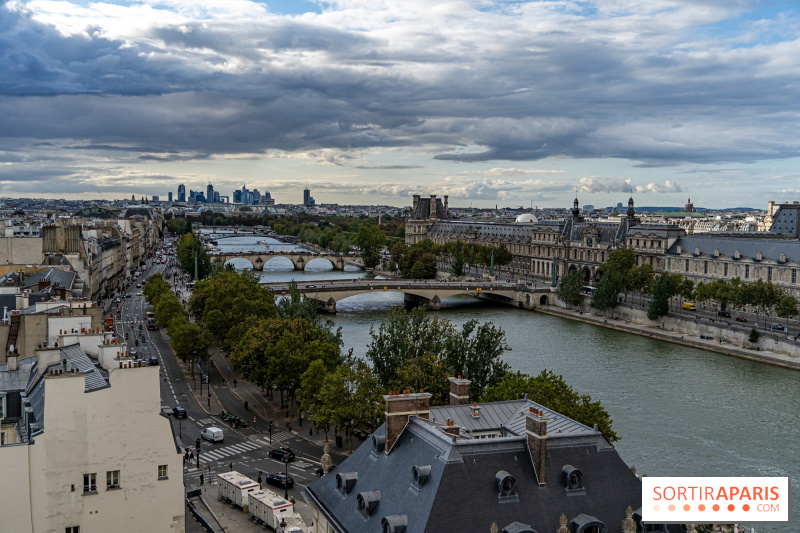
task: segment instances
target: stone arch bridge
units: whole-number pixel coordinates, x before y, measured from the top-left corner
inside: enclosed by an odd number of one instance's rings
[[[477,298],[522,308],[533,309],[537,307],[555,304],[557,298],[549,286],[534,287],[504,283],[480,282],[455,282],[431,280],[335,280],[298,285],[298,290],[308,298],[319,301],[320,310],[335,314],[337,302],[356,295],[374,292],[398,292],[403,294],[405,302],[410,305],[424,305],[433,310],[440,309],[442,300],[447,297],[465,294]],[[275,294],[282,295],[288,294],[289,286],[286,282],[265,284],[263,285]]]
[[[264,267],[268,261],[277,257],[283,257],[288,259],[292,262],[294,270],[304,270],[306,265],[312,260],[323,259],[331,263],[333,270],[344,270],[345,266],[352,265],[363,269],[364,265],[360,256],[352,256],[344,254],[317,254],[310,252],[295,252],[267,251],[261,252],[223,253],[209,254],[212,263],[224,264],[233,259],[244,259],[250,262],[254,270],[259,271],[263,271]]]

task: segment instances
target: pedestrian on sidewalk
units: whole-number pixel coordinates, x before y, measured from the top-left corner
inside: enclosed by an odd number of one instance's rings
[[[204,475],[201,471],[200,480],[201,488],[204,484]]]
[[[229,465],[230,471],[234,470],[233,469],[233,466],[232,461]]]
[[[235,379],[233,380],[234,386],[235,388],[237,385],[237,380]]]

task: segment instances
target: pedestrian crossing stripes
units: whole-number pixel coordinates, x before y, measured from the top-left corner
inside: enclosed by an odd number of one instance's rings
[[[200,462],[203,463],[220,460],[229,456],[241,454],[261,448],[260,446],[250,441],[221,448],[217,448],[212,450],[202,450],[200,454]]]
[[[280,442],[284,442],[289,439],[294,435],[280,431],[273,431],[272,438],[273,443],[277,441]],[[268,444],[270,443],[270,439],[268,435],[261,438],[263,441]]]

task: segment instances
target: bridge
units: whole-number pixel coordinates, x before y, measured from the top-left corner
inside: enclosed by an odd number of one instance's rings
[[[266,251],[262,252],[220,253],[213,253],[208,255],[213,263],[224,264],[234,259],[244,259],[250,262],[254,271],[262,271],[267,262],[275,258],[280,257],[287,258],[292,262],[294,270],[305,270],[305,266],[312,260],[323,259],[328,261],[332,266],[333,270],[344,270],[345,266],[350,265],[363,269],[364,265],[360,256],[352,256],[344,254],[323,254],[308,252]]]
[[[330,313],[336,313],[336,302],[356,295],[374,292],[398,292],[404,294],[404,301],[410,305],[424,305],[433,310],[440,309],[442,300],[448,297],[465,294],[477,298],[522,308],[534,309],[537,305],[549,305],[555,303],[556,298],[550,287],[545,285],[534,286],[487,281],[483,282],[456,282],[433,280],[403,280],[355,279],[353,280],[333,280],[298,285],[298,290],[308,298],[318,301],[320,310]],[[262,284],[275,295],[288,295],[289,284],[281,282]]]

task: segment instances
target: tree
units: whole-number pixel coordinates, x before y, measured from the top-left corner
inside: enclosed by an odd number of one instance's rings
[[[794,296],[786,295],[779,301],[776,311],[778,317],[789,319],[796,317],[798,314],[798,304],[797,300]]]
[[[375,224],[371,221],[368,223],[362,223],[359,228],[356,238],[356,243],[360,250],[363,262],[367,268],[373,268],[380,263],[380,253],[386,239],[385,233]]]
[[[157,274],[149,276],[145,283],[142,291],[148,303],[154,306],[156,305],[162,296],[171,294],[174,296],[171,288],[167,282],[162,279],[161,275]]]
[[[603,271],[615,270],[624,277],[635,267],[637,262],[635,252],[632,248],[620,248],[609,253],[608,259],[604,266]]]
[[[186,313],[182,305],[174,293],[170,292],[159,299],[154,307],[154,313],[156,321],[161,327],[168,328],[174,320],[186,321]]]
[[[192,233],[185,233],[181,239],[178,246],[177,255],[180,266],[190,274],[194,280],[195,270],[195,257],[197,261],[198,276],[200,280],[204,278],[211,272],[211,264],[209,256],[203,248],[198,238]]]
[[[173,320],[170,324],[168,331],[172,348],[178,358],[189,364],[192,370],[192,375],[194,378],[194,367],[199,358],[206,356],[211,344],[211,340],[204,330],[194,323],[183,320]]]
[[[639,292],[640,294],[649,293],[653,290],[655,279],[655,272],[653,267],[650,263],[645,263],[640,266],[632,268],[628,273],[627,278],[627,287],[631,290]]]
[[[613,269],[604,274],[597,286],[590,302],[591,307],[601,312],[612,310],[619,304],[619,295],[622,290],[624,285],[622,275]]]
[[[593,401],[589,395],[580,395],[564,381],[563,377],[544,369],[540,374],[534,377],[518,372],[508,373],[500,383],[488,389],[481,401],[487,402],[517,400],[527,394],[530,400],[590,427],[597,425],[604,438],[611,444],[620,439],[612,428],[612,421],[609,414],[599,401]]]
[[[424,354],[407,361],[403,366],[398,369],[396,381],[389,388],[396,390],[424,391],[433,394],[430,401],[431,405],[444,405],[449,404],[449,398],[450,388],[448,379],[449,373],[445,361],[432,354]]]
[[[397,270],[400,269],[401,260],[405,252],[406,247],[404,243],[398,242],[393,245],[390,251],[390,255],[393,266],[393,270]]]
[[[298,391],[297,397],[301,410],[308,412],[308,419],[318,427],[325,431],[326,439],[328,435],[328,427],[331,423],[329,414],[322,404],[320,394],[328,371],[323,360],[317,359],[311,363],[308,368],[301,377],[301,385]]]
[[[579,305],[583,300],[581,293],[583,286],[583,281],[580,272],[575,270],[562,279],[556,292],[558,298],[565,302],[568,305]]]
[[[383,415],[384,405],[381,395],[382,391],[376,378],[372,373],[368,365],[363,360],[354,360],[348,365],[340,365],[331,373],[326,376],[319,394],[323,412],[339,431],[343,430],[349,437],[349,448],[352,452],[352,436],[354,432],[372,432],[379,425]]]
[[[466,265],[466,258],[464,252],[464,247],[462,241],[457,241],[453,244],[450,263],[450,273],[454,276],[459,277],[464,274],[464,268]]]
[[[669,310],[671,277],[667,273],[663,273],[654,286],[653,297],[649,306],[647,315],[649,320],[656,320],[668,314]]]
[[[443,350],[443,357],[446,365],[454,375],[462,375],[470,379],[470,400],[477,401],[484,393],[487,387],[495,385],[500,382],[509,369],[509,365],[502,360],[502,355],[511,348],[506,343],[505,332],[490,322],[480,323],[475,318],[465,323],[459,332],[454,326],[447,329]]]
[[[754,344],[758,342],[760,338],[760,333],[755,325],[751,330],[748,338],[749,342],[750,342]]]

